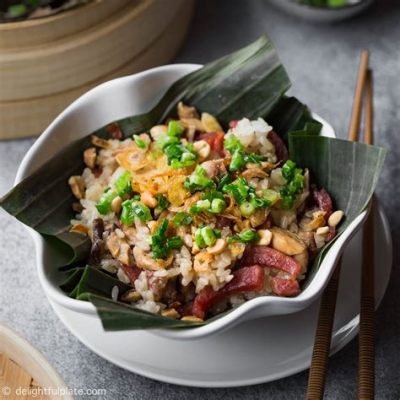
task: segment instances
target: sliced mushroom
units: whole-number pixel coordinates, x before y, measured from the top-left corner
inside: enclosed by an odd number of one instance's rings
[[[207,176],[210,178],[214,178],[222,174],[226,173],[226,168],[225,164],[224,159],[214,159],[216,160],[212,160],[206,161],[199,165],[206,171]]]
[[[114,231],[106,238],[106,247],[110,252],[113,257],[122,263],[127,265],[131,265],[131,251],[130,247],[125,238],[120,238]]]
[[[290,256],[302,253],[306,250],[306,246],[304,242],[296,235],[286,230],[278,228],[271,228],[272,236],[271,246],[275,249],[285,254]]]
[[[180,119],[185,118],[194,118],[199,119],[199,115],[195,107],[188,106],[183,103],[184,102],[179,102],[177,108],[178,115]]]
[[[182,124],[186,129],[195,129],[195,131],[203,132],[206,130],[205,129],[202,123],[199,119],[195,118],[182,118],[180,121]]]
[[[212,132],[223,131],[223,130],[216,118],[212,115],[207,113],[202,113],[201,116],[201,121],[207,133],[208,132]]]
[[[92,147],[85,150],[83,155],[85,164],[90,168],[93,169],[95,166],[96,162],[96,158],[97,156],[95,147]]]
[[[257,208],[254,213],[249,217],[250,223],[252,227],[257,227],[261,225],[265,222],[267,218],[268,212],[265,208]]]
[[[325,225],[326,221],[325,222],[325,217],[326,213],[323,211],[316,211],[312,213],[312,218],[305,217],[301,220],[299,224],[302,230],[307,231],[315,230]]]
[[[134,246],[133,253],[137,267],[144,269],[149,270],[155,271],[160,269],[165,268],[172,264],[173,260],[173,253],[165,260],[156,260],[152,258],[150,254],[146,252],[142,249],[137,246]]]
[[[108,149],[112,147],[112,145],[110,141],[98,137],[94,135],[91,136],[91,141],[93,145],[104,149]]]
[[[71,176],[68,181],[68,183],[70,187],[72,192],[76,198],[80,200],[80,199],[84,198],[85,192],[85,185],[84,181],[82,177],[78,175],[74,175],[76,176]]]
[[[253,178],[264,178],[268,176],[268,175],[260,166],[252,164],[250,164],[248,168],[242,173],[242,176],[249,180]]]

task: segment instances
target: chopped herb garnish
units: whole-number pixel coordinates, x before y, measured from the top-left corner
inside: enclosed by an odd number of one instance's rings
[[[166,236],[169,223],[168,219],[164,219],[158,227],[155,232],[151,237],[151,246],[153,254],[153,258],[158,259],[163,259],[167,258],[169,254],[172,249],[179,249],[183,244],[182,239],[178,236],[176,236],[169,238]]]
[[[246,162],[245,160],[244,153],[241,151],[237,150],[233,152],[230,165],[229,168],[229,170],[233,172],[241,169],[245,166]]]
[[[195,234],[195,243],[196,243],[198,247],[203,248],[211,246],[213,246],[218,238],[221,237],[221,230],[217,229],[214,229],[208,226],[203,226],[205,227],[198,228]]]
[[[185,225],[189,225],[193,220],[192,216],[189,214],[185,212],[178,212],[173,219],[173,221],[174,225],[178,226]]]
[[[236,179],[236,180],[229,184],[224,186],[223,191],[224,192],[230,194],[234,197],[235,200],[239,205],[246,201],[250,191],[250,186],[247,182],[245,178],[241,177],[240,177]]]
[[[231,135],[231,136],[224,140],[224,148],[230,152],[232,156],[230,165],[229,170],[233,172],[241,169],[248,163],[259,163],[267,158],[266,157],[252,153],[246,153],[244,150],[244,145],[240,141],[235,135]]]
[[[123,204],[122,202],[121,222],[127,225],[132,225],[137,217],[142,223],[147,221],[152,220],[150,209],[142,203],[138,201],[132,200],[126,200]]]
[[[140,149],[146,149],[147,147],[147,143],[138,135],[133,135],[133,138],[135,142]]]
[[[125,171],[118,177],[114,184],[116,192],[117,192],[119,196],[123,197],[126,195],[130,194],[132,191],[131,183],[132,177],[131,173],[129,171]]]
[[[114,199],[118,196],[118,193],[110,188],[107,188],[102,195],[99,201],[96,205],[97,210],[100,214],[104,215],[110,212],[111,208],[111,204]]]
[[[296,195],[299,194],[304,187],[304,177],[302,169],[296,168],[296,164],[292,160],[288,160],[282,167],[282,175],[285,179],[287,183],[280,191],[280,196],[282,200],[281,207],[285,209],[289,209],[293,207]]]
[[[168,125],[168,127],[167,134],[170,136],[180,136],[184,132],[184,128],[180,122],[175,120],[171,120]]]
[[[193,193],[193,192],[206,189],[207,188],[215,188],[215,184],[212,179],[208,178],[208,177],[204,168],[199,165],[197,165],[195,170],[187,179],[184,184],[184,187]]]
[[[224,186],[232,182],[232,178],[229,173],[225,173],[220,179],[218,185],[218,190],[222,190]]]
[[[207,211],[211,213],[219,213],[223,211],[226,207],[226,202],[225,202],[223,193],[219,192],[215,190],[211,190],[203,195],[201,200],[197,201],[198,202],[189,209],[193,213],[198,213]]]
[[[259,240],[259,236],[257,232],[252,230],[245,230],[239,234],[228,238],[228,242],[236,242],[249,243],[254,242]]]
[[[251,202],[246,202],[248,201],[244,202],[240,205],[240,210],[243,216],[248,217],[252,215],[255,211],[255,207],[256,208]]]
[[[169,207],[169,202],[167,198],[165,196],[161,195],[157,195],[157,197],[156,197],[158,205],[157,206],[161,211]]]
[[[236,151],[242,151],[244,150],[244,146],[236,136],[232,134],[227,138],[224,141],[224,148],[232,153]]]

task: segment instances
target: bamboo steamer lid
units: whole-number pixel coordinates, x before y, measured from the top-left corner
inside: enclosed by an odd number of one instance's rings
[[[84,6],[75,8],[44,18],[40,18],[19,22],[15,22],[0,24],[0,50],[8,49],[15,50],[43,44],[56,41],[70,35],[75,34],[96,25],[110,16],[133,0],[115,0],[109,1],[93,1]]]
[[[149,0],[130,1],[99,23],[91,21],[89,28],[61,39],[16,52],[10,49],[0,52],[0,139],[31,136],[40,133],[58,113],[81,94],[100,83],[116,77],[130,74],[154,66],[166,63],[176,54],[188,29],[193,8],[193,0],[175,0],[171,1]],[[85,8],[93,5],[89,3]]]
[[[10,329],[0,323],[0,398],[13,400],[14,399],[22,399],[73,400],[73,398],[59,375],[51,366],[39,351],[34,348],[25,340]]]

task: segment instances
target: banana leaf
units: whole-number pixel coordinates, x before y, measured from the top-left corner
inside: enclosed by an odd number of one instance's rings
[[[126,118],[101,128],[92,134],[105,138],[110,138],[110,126],[117,126],[126,137],[148,130],[155,125],[174,115],[177,103],[181,100],[202,110],[212,112],[225,127],[230,121],[245,115],[251,118],[283,113],[285,110],[276,111],[276,107],[280,108],[284,106],[281,101],[283,95],[290,86],[290,81],[285,70],[280,62],[276,51],[269,40],[264,35],[259,40],[236,52],[221,58],[186,76],[174,83],[154,108],[145,114]],[[91,245],[85,236],[69,232],[70,226],[69,221],[75,216],[71,207],[74,199],[67,182],[71,175],[80,174],[84,167],[82,156],[83,150],[91,146],[90,134],[68,146],[48,161],[39,169],[19,184],[0,200],[0,205],[10,214],[42,234],[59,255],[59,265],[70,265],[86,260]],[[306,107],[298,101],[294,99],[298,112],[311,121]],[[303,124],[296,127],[302,129]],[[287,134],[282,129],[282,135]]]
[[[264,117],[289,144],[290,156],[301,166],[310,168],[317,182],[331,192],[338,207],[346,211],[345,227],[364,209],[374,190],[383,162],[385,152],[380,148],[331,139],[319,138],[321,124],[313,119],[307,107],[295,98],[286,96],[290,81],[273,47],[265,36],[250,45],[230,55],[224,57],[184,77],[171,86],[156,106],[146,114],[125,118],[112,124],[119,127],[125,137],[148,130],[154,125],[174,115],[177,103],[182,100],[186,103],[215,115],[225,127],[231,119]],[[62,272],[67,278],[62,287],[71,297],[91,301],[95,306],[106,330],[165,328],[174,329],[192,327],[192,323],[174,320],[140,310],[129,305],[111,300],[111,289],[117,285],[121,294],[129,288],[109,274],[81,263],[87,259],[90,242],[83,236],[69,232],[70,220],[73,216],[71,205],[74,200],[67,183],[69,176],[80,173],[84,167],[82,160],[82,151],[91,145],[89,136],[71,144],[18,185],[0,201],[0,205],[13,216],[40,233],[56,250],[59,257],[59,265],[65,265]],[[325,253],[325,248],[311,268],[310,277],[314,274],[322,261]],[[110,126],[106,126],[93,133],[100,137],[109,138]],[[204,322],[209,323],[221,315]],[[338,170],[343,165],[347,168]]]

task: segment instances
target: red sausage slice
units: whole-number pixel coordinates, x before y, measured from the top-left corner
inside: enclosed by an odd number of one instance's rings
[[[276,295],[280,296],[289,297],[298,295],[300,292],[300,287],[298,281],[294,279],[286,279],[277,277],[273,277],[272,279],[271,277],[271,284],[272,290]]]
[[[274,249],[267,246],[257,245],[252,246],[247,246],[243,256],[239,263],[243,266],[252,265],[256,264],[267,267],[275,268],[288,273],[295,279],[301,272],[301,268],[300,264],[291,257],[284,254],[279,251]]]
[[[197,317],[204,319],[209,309],[218,302],[234,294],[244,293],[254,291],[260,291],[264,289],[265,283],[265,276],[264,269],[258,265],[252,265],[254,266],[245,267],[233,272],[233,279],[218,291],[214,291],[211,287],[207,287],[201,290],[199,294],[195,297],[192,309],[192,314]]]
[[[223,144],[224,140],[224,132],[216,132],[202,133],[199,135],[197,140],[204,140],[209,144],[212,151],[219,154],[220,156],[224,156],[224,148]]]

